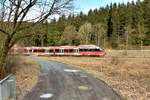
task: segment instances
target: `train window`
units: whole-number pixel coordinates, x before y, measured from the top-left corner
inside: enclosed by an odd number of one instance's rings
[[[32,49],[30,49],[29,52],[32,52]]]
[[[84,49],[84,51],[90,51],[88,49]]]
[[[55,52],[59,53],[59,49],[55,49]]]
[[[38,50],[36,49],[34,49],[33,52],[38,52]]]
[[[80,52],[84,52],[93,51],[100,51],[100,49],[95,49],[97,48],[93,49],[79,49]]]
[[[53,51],[53,49],[49,49],[49,52],[52,53]]]
[[[88,49],[88,51],[94,51],[94,49]]]
[[[81,50],[81,52],[85,50],[83,49],[79,49],[80,52]]]
[[[65,51],[62,49],[60,49],[59,52],[62,53]]]
[[[88,49],[88,51],[100,51],[100,49]]]
[[[48,53],[50,51],[47,49],[45,49],[45,52]]]
[[[68,49],[64,49],[64,52],[68,52]]]
[[[74,52],[78,53],[79,51],[79,49],[74,49]]]
[[[69,52],[74,52],[74,50],[73,49],[69,49]]]
[[[95,49],[95,51],[100,51],[100,49]]]
[[[45,52],[45,49],[39,49],[38,52]]]

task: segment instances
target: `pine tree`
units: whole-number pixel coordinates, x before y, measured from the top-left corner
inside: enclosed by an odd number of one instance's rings
[[[51,23],[50,23],[48,28],[49,32],[47,37],[49,41],[49,44],[51,44],[50,41],[52,41],[52,44],[55,45],[59,44],[58,41],[60,36],[57,37],[56,35],[63,35],[67,33],[63,31],[69,26],[74,26],[75,30],[79,32],[78,36],[82,38],[79,41],[83,44],[90,44],[90,43],[98,45],[102,43],[100,38],[100,40],[99,41],[99,37],[101,37],[101,30],[105,31],[104,32],[104,38],[111,46],[115,47],[119,44],[124,45],[128,44],[127,43],[127,31],[132,30],[132,32],[130,32],[130,37],[128,34],[129,39],[128,42],[129,42],[134,45],[139,45],[141,40],[144,41],[145,46],[150,44],[150,17],[150,1],[146,0],[142,1],[138,0],[136,3],[134,2],[129,3],[125,4],[119,4],[113,3],[115,4],[107,5],[106,7],[102,7],[98,9],[93,9],[95,10],[90,9],[87,15],[82,12],[76,15],[72,14],[71,14],[67,17],[64,15],[62,15],[57,22],[55,18]],[[96,31],[97,25],[100,23],[102,25],[102,29],[98,31]],[[97,42],[100,41],[100,43]]]
[[[111,37],[111,36],[113,33],[113,28],[112,15],[112,3],[109,10],[108,20],[107,24],[107,28],[108,26],[107,33],[108,41],[110,41]]]
[[[148,33],[150,34],[150,0],[144,0],[143,4],[144,14],[144,20],[145,18],[144,23]]]

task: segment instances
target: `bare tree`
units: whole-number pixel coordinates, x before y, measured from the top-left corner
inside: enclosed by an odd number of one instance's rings
[[[130,36],[134,30],[134,28],[133,30],[129,24],[126,28],[125,26],[125,31],[126,29],[125,33],[126,41],[125,39],[126,43],[125,42],[126,45],[126,54],[129,46],[129,42]]]
[[[3,45],[1,45],[0,60],[0,75],[1,77],[4,73],[5,75],[5,62],[9,51],[17,42],[23,38],[28,37],[32,35],[29,31],[29,33],[24,33],[25,30],[29,30],[33,28],[34,28],[34,26],[44,22],[48,19],[51,18],[52,15],[56,15],[60,14],[69,13],[73,7],[73,1],[75,0],[0,0],[0,32],[1,36],[3,34],[4,36]]]
[[[138,26],[138,30],[137,30],[139,35],[138,35],[140,42],[141,54],[142,57],[144,57],[143,48],[143,41],[145,37],[145,33],[144,35],[145,31],[145,28],[139,25]]]
[[[76,27],[72,25],[68,25],[70,26],[66,26],[66,29],[65,27],[62,37],[61,35],[61,39],[60,42],[64,45],[79,45],[80,43],[80,38],[79,34],[76,30]]]
[[[93,33],[95,33],[97,38],[96,39],[96,45],[101,46],[102,46],[102,43],[104,48],[105,46],[105,33],[106,33],[102,24],[98,23],[97,25],[96,23],[93,27]]]
[[[89,44],[90,38],[89,40],[90,34],[91,32],[92,34],[92,24],[88,22],[84,23],[84,24],[80,26],[79,33],[81,33],[82,36],[81,43],[85,44]]]

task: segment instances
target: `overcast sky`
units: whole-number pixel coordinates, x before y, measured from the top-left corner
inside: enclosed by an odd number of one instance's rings
[[[85,13],[86,13],[90,10],[88,9],[93,9],[103,7],[101,6],[106,6],[108,4],[117,2],[115,3],[123,3],[124,2],[125,3],[133,1],[138,1],[136,0],[75,0],[75,6],[78,12],[83,11]]]

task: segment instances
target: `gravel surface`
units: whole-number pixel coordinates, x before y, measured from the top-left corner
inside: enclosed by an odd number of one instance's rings
[[[38,82],[34,88],[29,92],[27,94],[24,98],[23,100],[121,100],[120,96],[115,92],[106,84],[104,82],[97,79],[88,74],[87,75],[84,71],[73,68],[73,67],[66,64],[59,63],[54,61],[50,61],[41,59],[36,59],[36,61],[40,63],[41,69],[41,73],[39,77]]]

